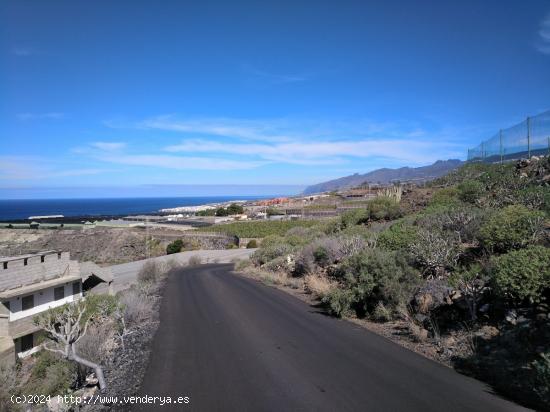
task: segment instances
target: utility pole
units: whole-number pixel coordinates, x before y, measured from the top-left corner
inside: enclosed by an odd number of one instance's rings
[[[527,117],[527,137],[528,153],[528,157],[530,160],[531,156],[531,152],[530,137],[530,117]]]
[[[502,134],[502,129],[499,130],[499,134],[500,152],[500,157],[501,165],[503,162],[503,151]]]

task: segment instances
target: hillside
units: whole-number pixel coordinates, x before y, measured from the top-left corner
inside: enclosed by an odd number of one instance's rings
[[[439,160],[431,165],[416,168],[404,167],[396,169],[384,168],[375,170],[365,174],[356,174],[313,185],[308,187],[304,190],[304,194],[308,194],[324,192],[343,189],[358,186],[366,182],[373,183],[380,183],[385,184],[394,181],[420,181],[425,182],[443,176],[449,172],[461,166],[463,162],[457,159],[450,159],[445,161]]]

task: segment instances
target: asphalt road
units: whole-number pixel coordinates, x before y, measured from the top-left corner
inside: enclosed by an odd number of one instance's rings
[[[230,273],[232,265],[205,265],[181,270],[169,279],[161,311],[161,324],[153,342],[153,349],[140,395],[182,397],[189,396],[189,405],[168,406],[148,405],[134,410],[255,411],[514,411],[523,409],[495,396],[481,383],[418,355],[351,323],[326,316],[299,300],[281,291]]]
[[[199,256],[205,262],[229,263],[234,259],[248,259],[251,254],[257,249],[223,249],[221,250],[202,250],[188,251],[175,254],[167,255],[120,264],[106,267],[113,276],[113,290],[116,292],[128,288],[132,284],[137,282],[137,276],[142,267],[147,261],[166,262],[174,260],[181,264],[186,264],[192,256]],[[94,290],[95,293],[107,293],[108,287],[103,284],[99,284]]]

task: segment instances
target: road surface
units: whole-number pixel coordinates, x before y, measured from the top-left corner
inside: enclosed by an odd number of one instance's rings
[[[203,250],[189,251],[157,257],[110,266],[107,267],[113,276],[113,291],[116,292],[129,287],[132,284],[137,282],[137,276],[140,270],[147,261],[166,262],[174,260],[182,264],[186,264],[192,256],[199,256],[205,262],[228,263],[235,259],[248,259],[251,254],[257,249],[223,249],[221,250]],[[109,290],[105,284],[101,284],[92,289],[96,293],[105,293]]]
[[[168,282],[161,310],[161,324],[153,342],[153,349],[140,395],[182,397],[189,396],[189,405],[165,406],[161,410],[224,411],[482,411],[517,411],[523,408],[492,395],[487,387],[480,383],[397,345],[354,324],[326,316],[303,302],[281,291],[231,273],[231,265],[204,265],[185,269],[172,275]],[[159,410],[158,405],[139,406],[135,410]]]

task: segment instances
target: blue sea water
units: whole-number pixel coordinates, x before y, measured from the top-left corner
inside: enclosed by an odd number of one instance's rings
[[[227,202],[233,200],[250,200],[269,197],[267,196],[204,196],[202,197],[142,198],[105,198],[83,199],[26,199],[0,200],[0,221],[26,219],[30,216],[55,215],[63,215],[67,217],[76,216],[119,215],[153,213],[165,208],[170,208],[182,206],[192,206],[212,203]]]

